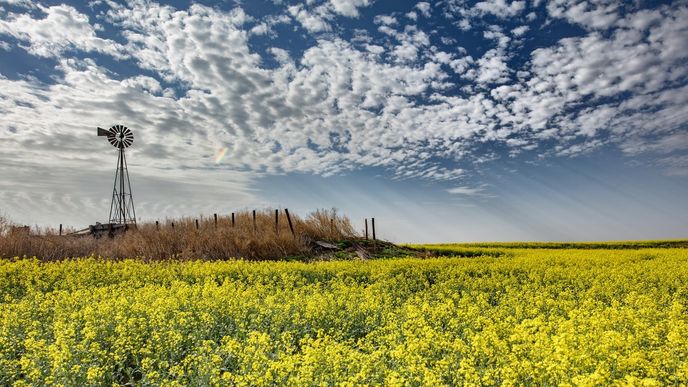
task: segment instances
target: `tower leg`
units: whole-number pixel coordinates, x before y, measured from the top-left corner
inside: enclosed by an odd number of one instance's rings
[[[119,148],[118,157],[111,205],[109,219],[110,223],[123,224],[136,224],[136,218],[131,190],[131,187],[124,148]]]

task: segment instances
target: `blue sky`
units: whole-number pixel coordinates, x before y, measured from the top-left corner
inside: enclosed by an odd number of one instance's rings
[[[395,241],[574,240],[680,238],[688,231],[688,1],[669,2],[452,0],[436,2],[374,1],[370,0],[174,2],[135,1],[47,2],[0,0],[0,212],[20,223],[44,225],[68,224],[78,227],[107,218],[117,151],[95,133],[95,126],[128,125],[136,137],[128,157],[138,217],[144,220],[277,206],[303,213],[313,209],[336,207],[360,227],[364,217],[375,217],[381,236]]]

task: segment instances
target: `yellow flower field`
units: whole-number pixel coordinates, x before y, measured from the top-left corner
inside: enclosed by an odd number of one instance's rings
[[[688,380],[688,249],[545,250],[517,248],[478,258],[399,259],[310,263],[288,262],[181,262],[103,261],[92,258],[50,263],[33,260],[0,260],[0,385],[110,385],[114,384],[229,385],[348,385],[371,384],[406,385],[470,384],[475,385],[553,384],[594,385],[616,383],[623,385],[687,384]]]

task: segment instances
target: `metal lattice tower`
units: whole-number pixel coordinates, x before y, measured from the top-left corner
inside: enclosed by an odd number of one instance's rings
[[[131,224],[136,225],[136,218],[125,152],[125,148],[131,146],[133,142],[133,135],[130,129],[122,125],[114,125],[108,130],[97,127],[97,136],[106,136],[109,142],[118,149],[118,157],[111,205],[109,219],[109,223],[126,225]]]

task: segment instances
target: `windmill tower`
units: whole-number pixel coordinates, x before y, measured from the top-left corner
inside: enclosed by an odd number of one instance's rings
[[[125,149],[133,144],[133,134],[130,129],[122,125],[114,125],[108,130],[98,127],[97,132],[97,136],[106,136],[108,141],[118,150],[118,157],[109,220],[111,230],[114,225],[119,225],[127,228],[128,225],[136,226],[136,217],[128,172]]]

